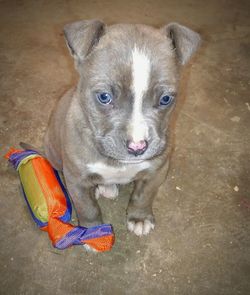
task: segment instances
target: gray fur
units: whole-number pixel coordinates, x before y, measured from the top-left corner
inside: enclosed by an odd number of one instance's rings
[[[135,46],[144,51],[150,59],[151,71],[149,88],[143,99],[143,114],[150,127],[148,148],[144,154],[137,156],[136,160],[149,161],[151,167],[138,173],[134,179],[135,187],[128,209],[128,220],[140,221],[149,220],[154,223],[152,208],[152,201],[157,192],[159,186],[165,178],[167,173],[168,153],[168,123],[174,104],[163,110],[158,107],[159,99],[163,93],[170,92],[176,95],[178,86],[180,63],[186,63],[198,46],[197,34],[186,28],[176,24],[159,30],[148,26],[119,24],[120,25],[106,26],[98,21],[82,21],[65,26],[65,36],[71,53],[77,62],[77,69],[80,75],[80,79],[76,88],[71,90],[62,98],[53,114],[45,139],[45,149],[46,155],[56,169],[63,171],[67,187],[76,207],[80,223],[87,226],[102,223],[101,212],[97,202],[94,197],[94,190],[97,184],[105,185],[102,178],[95,174],[91,174],[87,167],[89,163],[101,162],[112,167],[123,167],[127,165],[133,169],[137,164],[125,164],[121,161],[134,161],[136,157],[128,153],[126,146],[126,128],[131,117],[133,101],[133,94],[130,88],[131,82],[131,59],[132,51]],[[103,106],[96,99],[96,92],[112,92],[114,97],[113,105]],[[168,34],[169,30],[174,33],[177,52],[173,47],[173,41]],[[186,41],[192,39],[191,43]]]
[[[101,36],[104,32],[104,24],[97,20],[90,20],[86,21],[82,21],[76,22],[69,24],[64,27],[64,32],[66,40],[66,43],[72,56],[77,60],[82,60],[89,54],[93,47],[98,41]]]
[[[176,49],[177,56],[180,61],[181,64],[183,65],[188,62],[188,61],[196,51],[201,42],[201,38],[200,38],[199,34],[193,31],[188,28],[181,25],[177,23],[171,23],[164,27],[164,29],[168,37],[172,39],[174,49]]]

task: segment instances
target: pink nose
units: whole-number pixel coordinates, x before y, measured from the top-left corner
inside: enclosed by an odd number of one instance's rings
[[[128,152],[135,155],[135,156],[142,155],[146,150],[148,146],[148,145],[147,141],[143,140],[142,140],[138,142],[129,141],[128,139],[127,144],[127,146]]]

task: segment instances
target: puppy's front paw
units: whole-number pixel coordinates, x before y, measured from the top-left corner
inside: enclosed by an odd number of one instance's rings
[[[99,199],[101,195],[102,196],[110,199],[114,199],[118,197],[119,191],[117,185],[113,184],[111,185],[98,185],[97,189],[96,187],[95,195],[96,199]]]
[[[138,236],[146,235],[149,234],[150,231],[154,229],[155,225],[154,221],[146,218],[144,220],[140,220],[128,219],[127,222],[127,226],[129,231],[132,232]]]
[[[83,244],[83,246],[87,252],[98,253],[98,251],[87,244]]]

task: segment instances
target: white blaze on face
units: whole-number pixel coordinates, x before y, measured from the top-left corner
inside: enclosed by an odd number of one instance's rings
[[[133,110],[130,123],[128,127],[128,133],[131,138],[132,142],[138,142],[147,139],[148,135],[148,127],[145,121],[143,116],[142,109],[143,96],[148,88],[149,81],[150,75],[150,61],[146,54],[135,47],[132,52],[132,85],[131,85],[134,98]]]

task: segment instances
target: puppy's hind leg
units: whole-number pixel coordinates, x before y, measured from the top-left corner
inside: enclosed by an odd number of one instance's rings
[[[21,148],[23,148],[25,150],[31,150],[36,152],[42,156],[45,157],[45,152],[39,148],[35,147],[32,145],[27,143],[21,142],[19,144]]]

